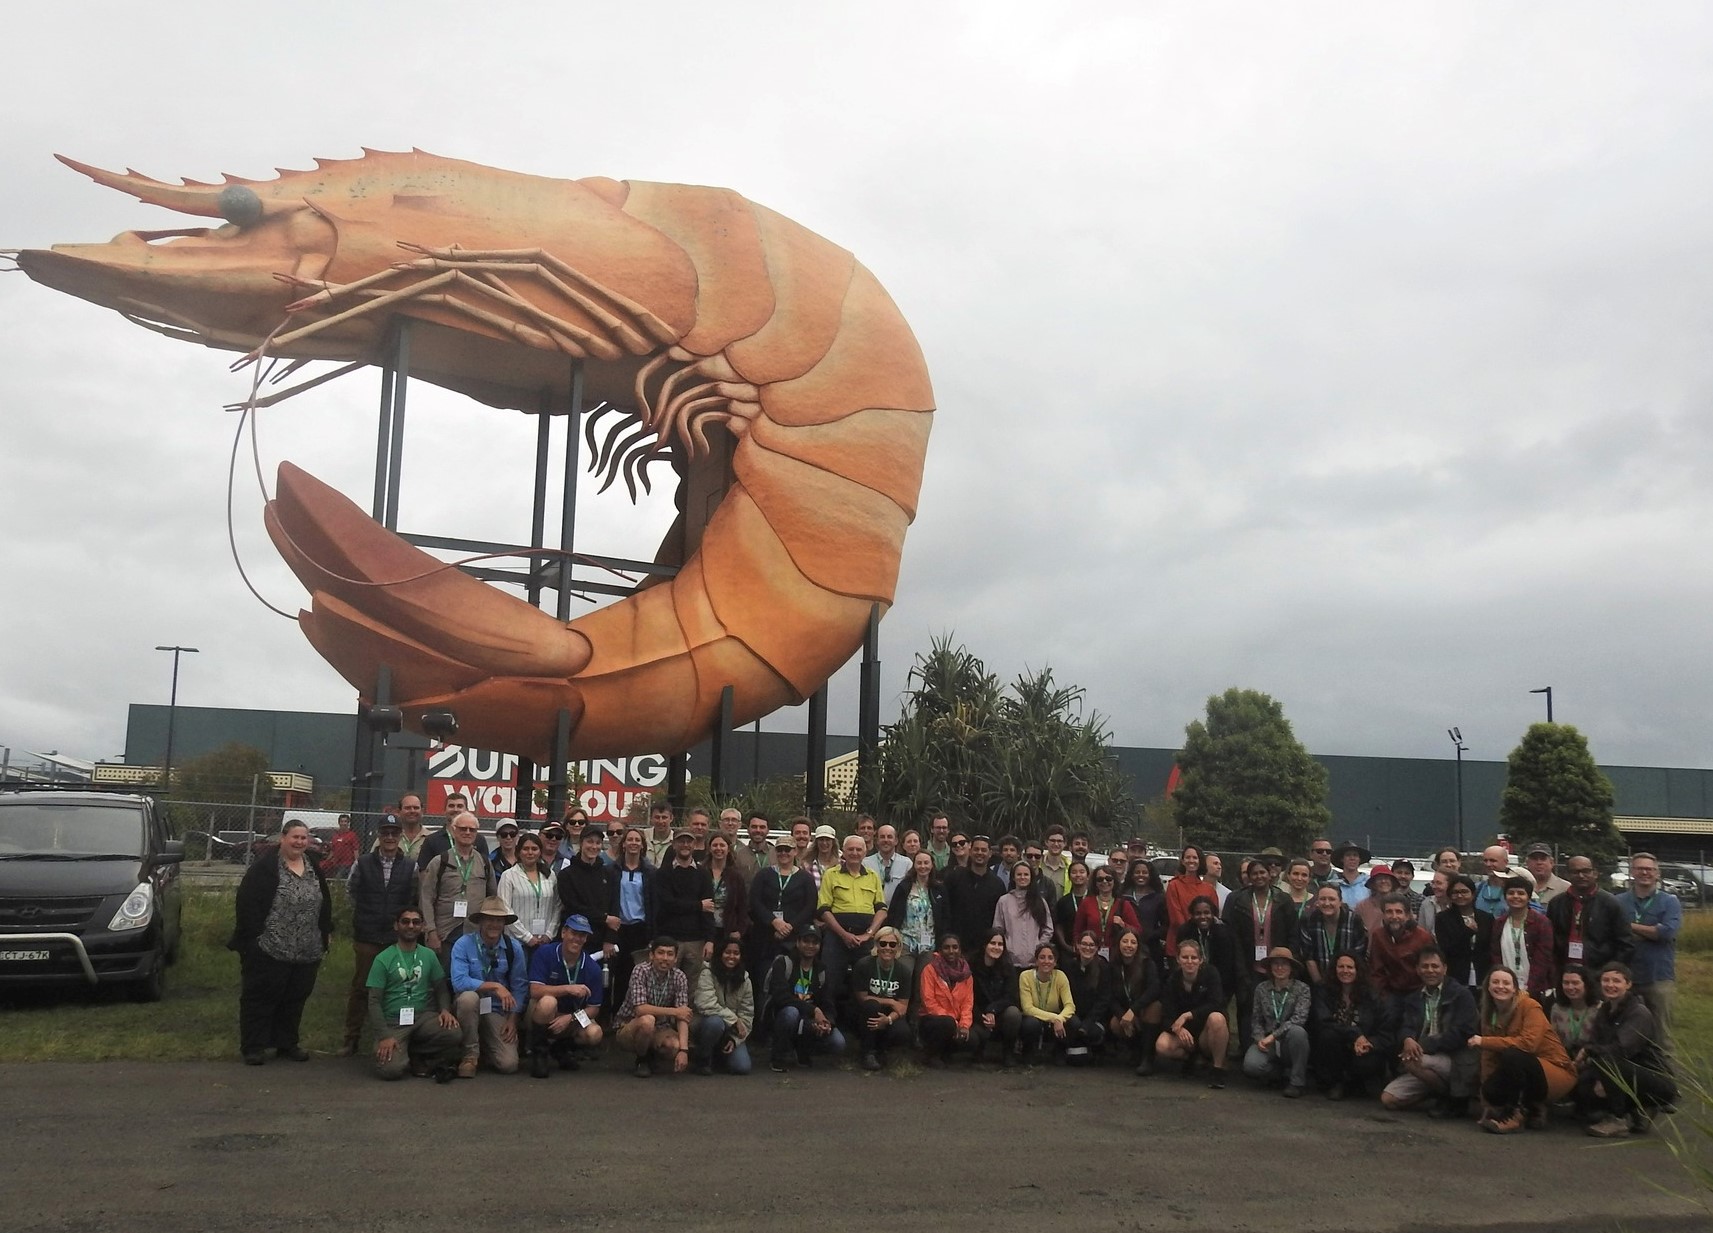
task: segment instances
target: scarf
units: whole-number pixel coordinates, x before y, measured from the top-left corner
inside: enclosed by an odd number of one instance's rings
[[[961,957],[955,963],[946,959],[943,954],[936,952],[929,964],[949,989],[959,982],[972,976],[968,962]]]

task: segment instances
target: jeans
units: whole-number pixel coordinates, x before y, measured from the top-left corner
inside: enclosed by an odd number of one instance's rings
[[[1310,1054],[1310,1045],[1307,1033],[1301,1026],[1291,1025],[1278,1032],[1271,1048],[1265,1051],[1256,1043],[1250,1045],[1244,1056],[1243,1069],[1246,1075],[1259,1080],[1274,1078],[1285,1071],[1288,1086],[1299,1088],[1306,1087]]]
[[[728,1024],[716,1014],[703,1017],[694,1024],[691,1037],[693,1050],[700,1060],[713,1064],[723,1063],[728,1072],[735,1075],[750,1074],[752,1063],[747,1044],[742,1040],[736,1041],[730,1053],[719,1053],[721,1043],[728,1029]]]
[[[1546,1078],[1539,1057],[1520,1049],[1510,1046],[1497,1054],[1493,1071],[1481,1086],[1481,1096],[1485,1104],[1498,1110],[1510,1110],[1522,1105],[1535,1106],[1545,1103],[1548,1092]]]
[[[1061,1043],[1047,1021],[1031,1016],[1022,1017],[1019,1033],[1026,1055],[1045,1043],[1061,1047],[1085,1046],[1090,1043],[1090,1034],[1079,1017],[1072,1015],[1064,1021],[1065,1035]]]
[[[822,959],[835,1006],[842,1009],[851,968],[857,960],[870,951],[868,946],[849,948],[834,930],[824,927],[822,933],[823,940]],[[867,928],[872,916],[845,913],[835,917],[847,932],[858,935]]]
[[[239,1017],[241,1051],[246,1054],[258,1053],[270,1047],[280,1050],[289,1050],[298,1047],[300,1023],[304,1007],[313,989],[320,964],[286,962],[273,958],[253,943],[242,953]]]
[[[806,1019],[801,1008],[795,1005],[789,1005],[780,1009],[774,1017],[772,1028],[772,1056],[781,1060],[794,1048],[835,1054],[843,1052],[846,1046],[845,1038],[836,1026],[824,1037],[816,1036],[809,1029],[810,1019]]]

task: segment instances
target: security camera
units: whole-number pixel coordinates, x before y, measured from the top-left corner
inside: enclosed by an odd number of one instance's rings
[[[397,733],[402,730],[403,716],[400,708],[393,706],[372,706],[365,709],[363,716],[365,724],[373,730],[386,733]]]

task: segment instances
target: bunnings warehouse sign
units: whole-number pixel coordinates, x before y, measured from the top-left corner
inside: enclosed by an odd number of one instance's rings
[[[431,814],[443,814],[448,793],[463,792],[478,816],[499,818],[515,816],[518,756],[447,744],[430,750],[428,765],[429,780],[424,809]],[[573,764],[574,779],[581,784],[575,798],[593,821],[614,822],[624,818],[634,800],[646,800],[663,792],[668,772],[668,758],[653,754],[621,759],[596,759]],[[536,768],[536,783],[545,789],[548,779],[547,768]],[[546,818],[541,804],[532,803],[531,816]]]

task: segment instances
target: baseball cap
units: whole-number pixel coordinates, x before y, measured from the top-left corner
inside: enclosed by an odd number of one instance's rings
[[[1553,850],[1547,845],[1543,843],[1536,843],[1528,848],[1525,853],[1525,857],[1531,857],[1539,855],[1551,857],[1554,855]]]
[[[592,928],[587,918],[581,914],[574,914],[567,917],[562,924],[562,929],[569,929],[575,932],[587,935],[592,935]]]

